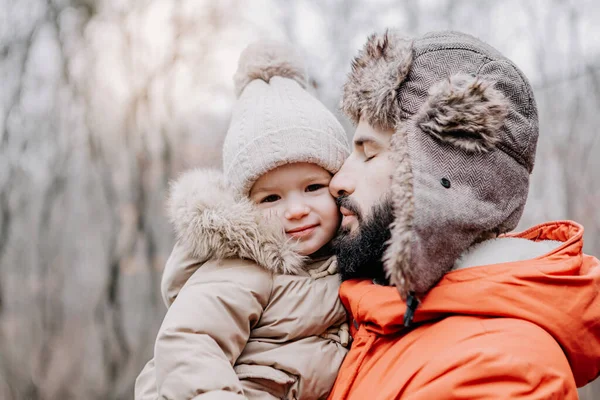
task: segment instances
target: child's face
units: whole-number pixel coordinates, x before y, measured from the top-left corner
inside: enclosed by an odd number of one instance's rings
[[[285,165],[272,170],[261,176],[255,183],[250,192],[250,197],[267,216],[277,216],[282,222],[287,236],[298,241],[298,252],[302,255],[309,255],[314,253],[330,241],[334,236],[337,230],[340,218],[338,209],[334,199],[329,192],[328,188],[331,177],[330,173],[317,165],[309,163],[296,163]]]

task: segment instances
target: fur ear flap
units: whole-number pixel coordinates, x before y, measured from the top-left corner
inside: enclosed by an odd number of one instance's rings
[[[416,116],[418,126],[425,132],[444,142],[448,142],[469,152],[486,152],[492,149],[500,139],[498,135],[508,113],[508,101],[500,91],[494,88],[494,82],[486,81],[471,75],[457,74],[432,86],[429,92],[429,97]]]
[[[387,31],[382,35],[373,34],[369,37],[367,42],[352,63],[352,69],[345,85],[341,107],[343,112],[357,124],[361,118],[365,118],[371,125],[378,126],[384,129],[394,129],[399,117],[399,111],[396,97],[399,87],[408,74],[413,60],[412,42],[403,38],[396,32]]]

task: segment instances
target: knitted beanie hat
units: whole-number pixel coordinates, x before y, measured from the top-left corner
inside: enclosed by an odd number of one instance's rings
[[[390,31],[382,35],[372,35],[354,61],[350,75],[345,85],[342,106],[345,113],[356,122],[363,119],[373,126],[394,130],[391,146],[395,167],[391,186],[394,216],[389,244],[384,257],[384,264],[391,283],[397,286],[404,298],[410,293],[425,294],[446,273],[451,270],[459,257],[473,244],[509,231],[515,228],[522,214],[528,193],[529,177],[533,169],[538,135],[538,114],[531,86],[523,74],[511,61],[487,44],[469,35],[457,32],[435,32],[412,40]]]
[[[228,182],[239,194],[247,196],[257,178],[269,171],[285,164],[301,162],[314,163],[333,174],[338,171],[349,154],[348,139],[340,123],[324,105],[305,90],[307,83],[305,71],[302,62],[290,47],[275,42],[259,42],[249,46],[242,52],[234,79],[238,99],[233,111],[230,125],[223,145],[223,169]]]

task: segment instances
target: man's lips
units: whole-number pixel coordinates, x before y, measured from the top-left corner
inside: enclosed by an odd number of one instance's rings
[[[314,230],[318,225],[319,224],[314,224],[310,225],[307,225],[289,230],[286,231],[287,234],[291,236],[296,238],[305,236],[313,232]]]
[[[340,211],[342,215],[346,217],[351,216],[355,216],[355,214],[346,208],[344,207],[340,207]]]
[[[342,215],[342,219],[341,224],[342,226],[346,226],[356,220],[357,220],[357,218],[356,214],[355,214],[349,210],[343,207],[340,207],[340,211]]]

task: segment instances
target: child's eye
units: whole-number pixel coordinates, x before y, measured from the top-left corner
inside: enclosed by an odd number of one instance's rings
[[[373,159],[374,157],[375,159],[375,155],[370,156],[366,157],[365,162],[367,162]]]
[[[271,195],[267,196],[260,201],[261,205],[263,203],[271,203],[276,201],[280,199],[280,196],[276,195]]]
[[[323,188],[327,186],[326,185],[320,184],[310,184],[312,185],[308,185],[305,190],[307,192],[313,192]]]

